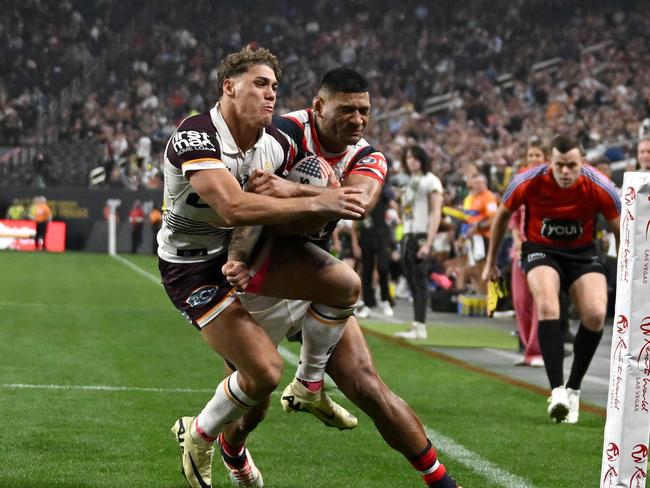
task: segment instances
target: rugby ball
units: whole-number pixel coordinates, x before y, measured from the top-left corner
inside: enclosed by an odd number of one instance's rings
[[[330,181],[330,176],[333,172],[332,168],[328,162],[317,156],[313,155],[309,155],[299,161],[292,167],[287,176],[288,180],[303,184],[307,184],[315,186],[324,187],[328,186]]]

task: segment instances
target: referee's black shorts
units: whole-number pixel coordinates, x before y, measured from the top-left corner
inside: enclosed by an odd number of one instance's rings
[[[521,265],[526,274],[538,266],[549,266],[556,270],[560,277],[562,289],[567,292],[573,283],[584,274],[595,272],[600,273],[606,276],[606,269],[604,264],[600,259],[597,254],[596,246],[594,244],[583,247],[568,249],[561,249],[528,242],[522,244]]]

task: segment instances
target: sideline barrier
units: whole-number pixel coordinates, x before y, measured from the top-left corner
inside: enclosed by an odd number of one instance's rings
[[[620,232],[620,248],[618,256],[616,304],[610,361],[610,376],[600,484],[601,488],[641,488],[646,486],[648,447],[650,428],[650,240],[650,173],[631,172],[624,175]]]

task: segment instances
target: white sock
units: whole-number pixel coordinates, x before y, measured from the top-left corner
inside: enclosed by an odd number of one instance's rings
[[[251,399],[241,388],[238,381],[238,372],[236,371],[221,382],[216,389],[215,394],[206,405],[197,418],[197,427],[204,433],[212,437],[216,437],[222,430],[224,425],[242,416],[253,406],[258,402]]]
[[[346,321],[353,313],[354,307],[344,309],[312,304],[304,320],[302,327],[302,345],[300,355],[300,361],[296,375],[299,379],[312,382],[323,381],[325,370],[328,359],[343,333]]]

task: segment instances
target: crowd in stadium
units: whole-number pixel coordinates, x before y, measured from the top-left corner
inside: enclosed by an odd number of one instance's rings
[[[68,101],[57,106],[60,111],[55,138],[81,146],[100,146],[95,160],[88,156],[77,161],[84,166],[79,184],[88,185],[87,172],[98,165],[106,170],[98,185],[132,189],[161,187],[161,149],[182,118],[207,109],[216,101],[216,65],[225,54],[247,44],[267,46],[279,56],[283,69],[276,114],[309,106],[322,72],[335,65],[350,65],[367,75],[374,109],[366,139],[384,151],[392,162],[391,182],[399,189],[404,171],[403,151],[413,143],[423,147],[445,189],[445,205],[462,209],[472,175],[477,172],[487,175],[488,190],[500,194],[520,163],[527,143],[536,138],[547,142],[552,134],[571,128],[597,162],[611,162],[629,157],[650,109],[647,20],[650,15],[639,1],[620,5],[601,1],[593,12],[580,2],[555,2],[552,10],[543,2],[502,2],[486,10],[479,1],[431,6],[415,1],[399,4],[358,1],[346,6],[327,0],[309,6],[278,0],[262,3],[243,2],[223,6],[216,17],[211,2],[196,2],[190,7],[170,1],[146,2],[137,13],[118,2],[49,2],[12,0],[12,6],[0,13],[0,35],[7,48],[0,55],[0,133],[6,145],[30,145],[39,131],[48,130],[48,107],[72,81],[93,68],[102,74],[72,93]],[[40,147],[30,171],[17,182],[49,186],[63,183],[56,156],[48,156],[48,147]],[[440,249],[454,256],[454,234]],[[117,56],[109,56],[116,42],[126,42]],[[451,230],[458,234],[458,222],[450,219]]]
[[[190,8],[170,1],[148,2],[136,13],[118,2],[64,2],[56,5],[38,1],[17,2],[0,14],[1,36],[8,49],[1,54],[0,123],[5,143],[29,142],[49,104],[76,77],[98,64],[101,75],[60,108],[62,117],[57,127],[58,138],[102,143],[105,161],[87,161],[88,169],[104,163],[108,171],[106,181],[114,183],[132,188],[157,186],[152,177],[166,139],[185,115],[211,107],[216,99],[216,64],[226,53],[249,43],[270,47],[280,58],[283,70],[277,113],[307,106],[320,77],[327,68],[340,64],[351,65],[365,73],[371,82],[374,123],[367,137],[396,161],[408,139],[420,143],[433,158],[435,173],[447,183],[459,180],[460,170],[466,162],[478,164],[487,174],[517,163],[523,144],[533,136],[546,138],[561,128],[571,127],[588,147],[602,147],[595,155],[604,161],[624,159],[637,136],[640,123],[650,115],[646,29],[649,14],[638,1],[623,6],[602,1],[594,12],[579,2],[557,2],[552,10],[543,2],[503,2],[485,10],[478,1],[430,6],[412,0],[400,5],[357,2],[345,7],[327,0],[309,6],[277,0],[250,8],[251,2],[225,5],[216,17],[211,2],[194,2]],[[114,59],[106,55],[118,40],[128,42]],[[441,102],[430,101],[431,97],[448,94]],[[546,60],[556,60],[545,67],[534,66]]]

